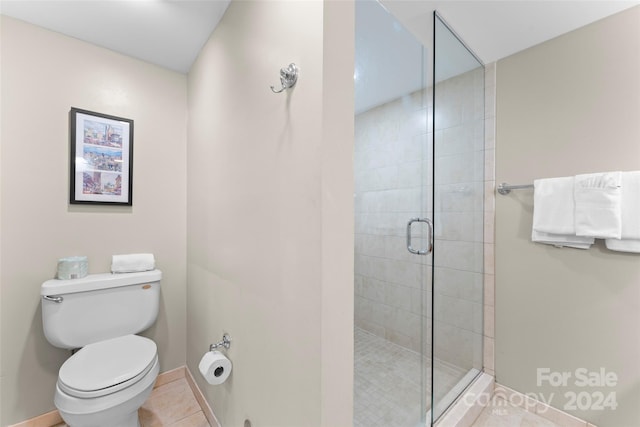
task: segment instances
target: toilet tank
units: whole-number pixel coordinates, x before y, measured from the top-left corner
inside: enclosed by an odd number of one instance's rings
[[[160,269],[145,272],[110,274],[92,274],[80,279],[64,280],[48,280],[41,285],[41,298],[44,333],[48,341],[54,346],[67,349],[79,348],[92,343],[129,334],[136,334],[148,328],[155,322],[159,310],[160,282],[162,275]]]

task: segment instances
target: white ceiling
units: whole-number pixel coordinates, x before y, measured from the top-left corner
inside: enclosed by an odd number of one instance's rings
[[[402,83],[412,79],[398,70],[413,70],[421,65],[421,59],[404,62],[402,52],[394,51],[397,44],[409,46],[415,59],[416,49],[422,50],[418,43],[407,41],[414,36],[430,47],[432,10],[437,10],[484,63],[489,63],[632,6],[640,4],[640,0],[497,0],[382,0],[383,5],[397,17],[399,22],[383,24],[384,17],[373,10],[371,18],[374,22],[369,35],[356,34],[356,39],[360,41],[355,63],[361,65],[356,72],[367,85],[363,92],[382,92],[384,96],[368,101],[368,105],[385,102],[389,96],[399,96],[407,92]],[[222,17],[231,0],[0,0],[0,13],[19,19],[183,73],[188,71],[206,41]]]
[[[450,0],[382,0],[383,4],[413,33],[422,40],[427,40],[430,34],[425,34],[425,22],[431,19],[432,10],[436,10],[484,63],[490,63],[603,18],[639,4],[639,0]]]
[[[222,17],[231,0],[84,0],[0,0],[0,13],[58,32],[183,73],[187,73],[203,46]]]
[[[433,30],[432,14],[435,9],[483,63],[487,64],[639,4],[639,0],[492,0],[380,0],[386,12],[374,2],[366,0],[358,0],[356,8],[356,114],[419,89],[430,83],[430,65],[426,62],[431,50]],[[455,68],[461,73],[474,67],[472,56],[464,57],[464,50],[456,46],[455,40],[451,38],[448,51],[458,53],[454,59],[451,54],[439,56],[438,69],[450,68],[444,77],[452,76]],[[423,52],[420,44],[427,48]]]

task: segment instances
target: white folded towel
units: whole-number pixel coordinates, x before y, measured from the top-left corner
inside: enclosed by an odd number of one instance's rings
[[[619,240],[617,239],[606,239],[605,242],[606,247],[610,250],[621,252],[625,252],[640,253],[640,239]]]
[[[552,245],[559,248],[564,247],[569,247],[579,249],[589,249],[596,239],[593,238],[577,236],[547,233],[534,230],[532,232],[532,241],[538,243]]]
[[[533,230],[540,232],[565,235],[575,235],[574,204],[574,177],[563,177],[559,178],[538,179],[534,181],[534,197]]]
[[[139,254],[135,254],[113,255],[111,269],[112,273],[122,273],[137,272],[153,270],[155,267],[155,259],[153,254],[149,253],[143,253]]]
[[[621,172],[602,173],[576,175],[574,183],[575,218],[575,228],[577,236],[621,239]]]
[[[630,172],[622,172],[621,195],[621,221],[622,223],[621,240],[615,239],[606,239],[605,242],[607,248],[611,250],[626,252],[635,252],[640,253],[640,171],[632,171]]]
[[[532,242],[552,245],[558,247],[569,247],[579,249],[588,249],[594,242],[593,238],[576,236],[574,213],[575,209],[574,200],[574,177],[563,177],[534,180],[534,207],[532,233]]]

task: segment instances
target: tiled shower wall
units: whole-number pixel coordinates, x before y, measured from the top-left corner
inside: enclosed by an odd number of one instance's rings
[[[482,331],[484,200],[484,73],[481,67],[471,71],[438,83],[436,89],[435,141],[436,200],[435,219],[436,228],[434,305],[436,322],[434,356],[464,369],[482,369]]]
[[[431,136],[428,132],[431,96],[421,91],[412,94],[357,115],[355,121],[355,322],[357,326],[407,348],[420,352],[421,340],[421,322],[425,322],[425,335],[430,338],[428,314],[426,308],[430,299],[430,285],[422,286],[422,281],[430,283],[431,273],[430,258],[409,253],[406,248],[405,234],[407,221],[412,217],[431,216]],[[413,247],[422,247],[425,242],[416,238]],[[415,235],[420,234],[416,226]]]
[[[496,97],[496,63],[491,63],[485,67],[485,178],[484,229],[484,298],[483,302],[484,310],[484,319],[483,361],[485,373],[495,376],[494,350],[495,324],[495,255],[495,241],[494,237],[495,223],[495,147]]]
[[[422,332],[426,349],[431,346],[430,311],[431,271],[430,258],[413,255],[406,250],[405,233],[407,220],[415,216],[434,217],[432,204],[431,91],[427,90],[392,101],[356,116],[355,158],[356,242],[355,255],[356,325],[400,345],[419,351]],[[438,184],[435,203],[435,285],[438,328],[436,332],[436,357],[464,368],[482,368],[482,335],[490,335],[487,323],[483,332],[482,314],[493,316],[483,305],[483,281],[492,280],[493,268],[485,264],[492,262],[493,226],[493,203],[483,200],[485,189],[493,196],[493,145],[490,125],[484,126],[494,108],[485,111],[484,82],[487,87],[487,96],[491,97],[490,79],[479,69],[439,83],[436,87],[436,180]],[[414,248],[425,244],[415,238]],[[492,282],[484,292],[493,292]],[[487,67],[487,75],[496,71],[491,67]],[[493,301],[484,295],[493,308]]]

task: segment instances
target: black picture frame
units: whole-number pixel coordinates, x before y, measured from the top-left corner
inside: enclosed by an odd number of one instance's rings
[[[69,203],[77,204],[121,205],[132,206],[133,184],[133,136],[134,124],[133,120],[72,107],[70,111],[70,178]]]

